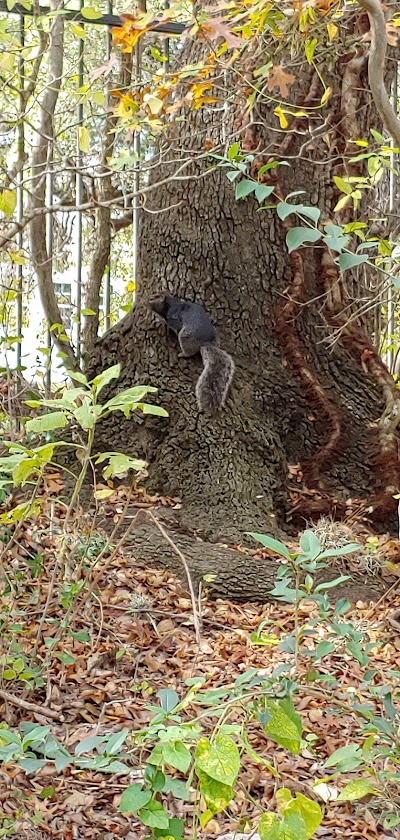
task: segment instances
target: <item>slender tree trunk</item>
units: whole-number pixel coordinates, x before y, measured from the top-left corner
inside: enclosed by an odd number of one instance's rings
[[[182,499],[182,508],[174,510],[175,526],[214,539],[236,540],[246,529],[269,531],[285,526],[295,517],[302,523],[328,511],[344,514],[354,508],[376,521],[394,512],[393,493],[398,492],[399,466],[397,452],[398,392],[354,313],[349,276],[344,287],[332,254],[324,245],[303,248],[288,255],[285,238],[293,217],[282,222],[273,209],[260,210],[253,196],[236,202],[233,187],[222,170],[208,171],[213,161],[205,156],[210,148],[221,149],[221,135],[240,142],[243,152],[255,154],[250,173],[255,177],[263,164],[275,158],[291,164],[268,171],[262,181],[273,184],[275,195],[283,199],[294,190],[303,190],[302,203],[320,208],[323,221],[338,220],[333,211],[338,198],[332,175],[363,173],[363,165],[348,162],[358,150],[351,140],[368,136],[370,128],[383,129],[373,106],[367,80],[367,56],[363,45],[348,54],[338,51],[337,65],[317,72],[304,60],[289,91],[293,109],[318,108],[324,92],[321,76],[334,91],[316,126],[301,116],[290,117],[290,129],[281,131],[273,112],[277,102],[261,96],[251,121],[243,90],[236,90],[235,108],[221,121],[221,104],[191,112],[187,121],[170,127],[168,153],[153,170],[153,182],[170,172],[171,180],[150,195],[142,219],[138,304],[133,311],[97,343],[90,366],[92,373],[120,361],[123,367],[117,390],[137,383],[157,385],[159,403],[169,410],[169,419],[110,420],[101,431],[98,446],[139,453],[149,460],[149,485],[165,495]],[[214,320],[222,347],[233,355],[236,367],[234,383],[225,407],[215,419],[199,415],[195,398],[195,383],[201,371],[201,359],[179,359],[176,343],[144,305],[147,296],[163,287],[187,299],[201,301]],[[190,153],[192,160],[189,179],[174,178],[175,161]],[[186,62],[197,61],[201,46],[187,47]],[[354,215],[345,207],[339,220],[342,224]],[[280,56],[281,63],[290,73],[290,57]],[[361,15],[355,25],[365,29],[367,18]]]
[[[62,325],[63,321],[53,282],[51,256],[48,252],[46,241],[46,217],[44,211],[34,215],[34,211],[42,211],[45,206],[46,182],[49,148],[54,138],[54,114],[61,86],[63,67],[64,33],[64,17],[61,13],[52,20],[48,41],[49,54],[46,86],[40,104],[37,132],[32,157],[31,205],[28,211],[28,215],[32,212],[33,217],[30,224],[30,236],[32,259],[35,268],[42,305],[50,327],[54,325],[60,325],[53,332],[53,338],[58,349],[64,356],[68,367],[75,370],[78,366],[72,346],[64,333]],[[53,0],[51,7],[56,13],[63,9],[63,0]]]

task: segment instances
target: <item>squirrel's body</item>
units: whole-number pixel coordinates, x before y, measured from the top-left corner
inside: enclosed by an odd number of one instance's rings
[[[201,305],[172,296],[165,291],[152,296],[149,301],[149,308],[156,312],[177,335],[181,350],[180,356],[190,357],[200,353],[203,359],[204,369],[198,380],[196,387],[196,395],[200,410],[215,413],[224,403],[233,378],[235,368],[232,357],[217,346],[217,336],[216,331],[209,316]]]

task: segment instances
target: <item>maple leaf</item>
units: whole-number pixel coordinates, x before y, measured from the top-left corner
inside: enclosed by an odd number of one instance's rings
[[[207,37],[211,40],[215,40],[221,38],[223,38],[227,45],[232,48],[240,48],[245,43],[244,39],[240,38],[232,32],[226,24],[224,18],[220,17],[213,17],[215,18],[210,18],[203,23],[199,30],[205,32]]]
[[[268,79],[267,86],[268,90],[272,92],[276,86],[279,90],[283,97],[287,98],[289,95],[289,87],[296,79],[295,75],[286,72],[281,65],[278,65],[273,67]]]

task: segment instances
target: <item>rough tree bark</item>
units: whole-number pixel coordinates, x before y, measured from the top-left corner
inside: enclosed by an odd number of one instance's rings
[[[338,198],[332,175],[363,174],[362,165],[347,162],[357,149],[350,140],[368,136],[369,128],[383,129],[373,105],[367,79],[367,44],[361,42],[350,50],[341,42],[334,65],[319,67],[320,75],[307,62],[281,55],[279,60],[286,72],[296,74],[288,97],[295,108],[314,107],[316,115],[324,91],[320,78],[334,90],[328,104],[312,125],[305,117],[290,117],[290,130],[280,131],[269,95],[260,98],[251,118],[243,90],[237,88],[234,107],[222,126],[220,104],[191,112],[188,120],[169,129],[169,162],[163,157],[160,173],[173,172],[173,161],[192,154],[191,180],[172,180],[148,197],[142,219],[138,302],[134,310],[97,343],[90,365],[91,374],[119,361],[123,364],[118,390],[137,383],[157,385],[159,403],[169,410],[169,419],[111,420],[100,431],[99,446],[144,455],[149,462],[149,485],[166,495],[182,498],[182,508],[174,513],[174,533],[191,533],[213,540],[233,541],[247,529],[269,532],[287,524],[292,484],[299,490],[294,507],[301,522],[328,511],[345,514],[349,499],[360,500],[359,510],[387,524],[400,478],[397,452],[398,392],[357,319],[349,318],[349,300],[330,251],[323,247],[303,248],[288,256],[284,237],[292,220],[280,221],[273,209],[260,212],[253,197],[236,202],[231,184],[220,170],[203,175],[210,162],[195,159],[207,150],[221,147],[221,133],[240,142],[243,152],[255,154],[250,173],[255,176],[262,165],[273,158],[291,163],[267,172],[278,196],[285,198],[292,190],[303,190],[302,202],[320,207],[324,221],[334,218],[333,208]],[[199,415],[194,395],[195,383],[201,369],[201,360],[178,358],[176,344],[143,304],[147,296],[163,287],[181,296],[202,301],[217,326],[221,346],[233,355],[236,366],[234,384],[225,409],[214,419]],[[354,33],[368,30],[368,17],[351,9],[347,23]],[[201,43],[186,47],[185,62],[198,62]],[[297,483],[288,466],[301,464],[303,484]],[[249,78],[252,69],[248,59],[242,73]],[[339,339],[332,346],[327,340],[336,330]],[[346,208],[340,221],[349,220]],[[153,179],[161,178],[155,166]]]

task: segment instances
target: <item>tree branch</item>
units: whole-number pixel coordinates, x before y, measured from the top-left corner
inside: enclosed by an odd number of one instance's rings
[[[368,65],[368,75],[370,88],[375,105],[384,125],[398,147],[400,147],[400,123],[393,108],[386,90],[383,78],[387,43],[387,36],[386,23],[381,3],[377,0],[358,0],[359,4],[368,14],[371,32],[371,47]]]

